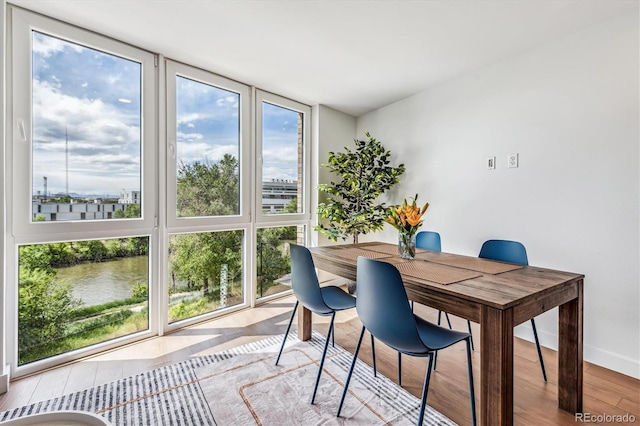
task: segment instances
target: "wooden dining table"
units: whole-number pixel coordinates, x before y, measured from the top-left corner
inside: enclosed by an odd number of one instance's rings
[[[400,259],[396,245],[380,242],[363,243],[310,248],[316,268],[356,281],[356,263],[358,255],[393,263],[400,271],[409,299],[470,320],[480,324],[480,423],[489,426],[513,424],[514,398],[514,327],[555,307],[559,307],[558,326],[558,407],[570,413],[581,413],[583,405],[583,291],[584,275],[532,266],[522,266],[473,257],[418,249],[414,260]],[[303,340],[310,339],[312,323],[310,310],[302,309],[298,317],[298,335]]]

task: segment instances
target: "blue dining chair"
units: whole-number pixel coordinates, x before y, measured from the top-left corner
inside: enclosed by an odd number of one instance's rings
[[[522,243],[516,241],[504,240],[488,240],[483,243],[480,252],[479,257],[509,263],[521,265],[528,265],[528,259],[525,247]],[[534,319],[530,319],[538,355],[544,381],[547,382],[546,372]]]
[[[462,341],[466,341],[472,422],[476,425],[476,414],[470,343],[470,335],[464,332],[448,329],[429,322],[412,313],[400,273],[394,265],[383,261],[359,257],[357,261],[357,281],[358,295],[356,299],[356,310],[363,325],[336,415],[339,416],[345,399],[365,331],[366,329],[376,338],[397,351],[409,356],[424,357],[428,359],[417,425],[422,425],[434,355],[438,351]]]
[[[419,231],[416,236],[416,247],[423,249],[441,252],[441,238],[439,233],[434,231]],[[467,320],[468,331],[471,336],[471,347],[474,351],[474,347],[472,333],[471,324],[469,320]],[[451,330],[452,328],[451,322],[447,312],[444,312],[445,317],[448,325]],[[437,325],[441,325],[441,318],[443,311],[439,310],[437,320]]]
[[[300,303],[314,313],[324,316],[331,316],[331,319],[319,367],[310,404],[314,403],[329,343],[329,338],[333,335],[334,321],[336,312],[356,307],[356,298],[352,296],[337,286],[328,286],[320,287],[311,253],[306,247],[290,243],[291,271],[291,282],[294,295],[297,299],[292,312],[276,362],[278,366],[297,308]]]

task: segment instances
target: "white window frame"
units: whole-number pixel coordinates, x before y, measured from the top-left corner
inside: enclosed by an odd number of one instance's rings
[[[253,299],[252,292],[252,282],[253,258],[249,253],[248,247],[256,245],[251,234],[251,176],[254,163],[252,159],[251,112],[251,91],[249,86],[198,68],[167,59],[165,63],[166,89],[166,189],[166,201],[165,212],[167,223],[163,238],[164,246],[168,248],[168,240],[170,235],[185,233],[212,232],[241,230],[244,234],[242,249],[243,253],[243,275],[242,279],[243,303],[171,323],[168,320],[168,276],[164,276],[162,290],[164,331],[170,331],[241,309],[248,307]],[[176,79],[177,75],[186,78],[239,94],[240,98],[239,116],[240,122],[239,169],[240,191],[239,198],[240,210],[238,215],[198,217],[177,217],[176,211],[177,201],[177,161],[176,154],[177,150],[176,95]],[[163,266],[163,271],[168,271],[168,262],[166,250],[161,255],[160,261]]]
[[[154,184],[157,171],[155,158],[156,124],[156,77],[155,56],[150,53],[99,35],[27,11],[11,7],[12,40],[11,44],[12,52],[29,52],[28,55],[13,55],[10,79],[12,83],[11,137],[8,144],[13,151],[13,193],[10,197],[13,201],[11,222],[14,236],[53,234],[69,235],[90,233],[97,230],[109,232],[124,233],[144,230],[150,233],[157,219]],[[20,96],[20,94],[31,93],[32,74],[31,53],[32,31],[37,31],[140,63],[142,67],[142,90],[141,94],[142,124],[141,169],[142,215],[141,219],[114,219],[95,221],[43,222],[31,222],[32,172],[31,162],[32,156],[31,133],[32,125],[31,96]],[[29,215],[25,215],[25,206],[28,206]]]
[[[310,165],[311,161],[311,133],[310,129],[311,117],[311,108],[301,103],[261,90],[256,90],[255,102],[256,130],[256,174],[255,183],[256,187],[255,198],[256,224],[262,226],[274,226],[305,225],[309,227],[311,215],[310,209],[311,181]],[[303,130],[303,145],[302,174],[304,181],[302,187],[302,211],[298,213],[274,214],[266,214],[262,212],[262,168],[263,160],[262,156],[263,140],[262,130],[263,126],[262,106],[264,102],[304,114],[302,122]]]
[[[174,231],[180,229],[191,229],[199,226],[248,224],[250,220],[250,172],[251,168],[250,141],[250,91],[248,86],[197,68],[172,61],[166,60],[167,112],[167,161],[166,165],[167,175],[167,217],[168,227]],[[176,135],[176,76],[189,79],[232,92],[240,94],[239,121],[240,119],[239,164],[240,191],[239,198],[240,207],[238,215],[199,217],[177,217],[176,210],[177,201],[176,185],[177,168],[176,157],[177,146]]]
[[[148,52],[80,28],[15,7],[10,7],[10,37],[8,57],[11,65],[7,69],[7,98],[6,159],[7,199],[12,201],[12,208],[7,210],[7,220],[6,263],[6,284],[7,293],[5,318],[7,322],[7,359],[11,366],[11,375],[17,377],[86,356],[120,346],[125,343],[149,337],[158,333],[157,309],[158,303],[158,268],[154,259],[158,259],[157,200],[157,110],[155,106],[157,97],[157,73],[155,56]],[[135,219],[118,219],[48,222],[32,222],[32,136],[31,132],[32,126],[32,31],[36,31],[137,62],[142,65],[141,110],[141,166],[142,217]],[[149,304],[148,329],[132,334],[26,364],[18,367],[17,311],[18,307],[18,246],[26,244],[43,244],[55,242],[134,237],[149,237]]]

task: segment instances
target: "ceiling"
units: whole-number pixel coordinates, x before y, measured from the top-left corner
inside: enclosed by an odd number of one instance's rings
[[[479,0],[379,1],[245,0],[127,0],[8,0],[13,3],[163,55],[311,105],[323,104],[354,116],[358,116],[426,89],[435,85],[623,13],[638,13],[638,0]]]

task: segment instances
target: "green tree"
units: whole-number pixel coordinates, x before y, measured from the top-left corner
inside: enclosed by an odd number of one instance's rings
[[[293,197],[288,203],[285,207],[283,211],[283,213],[297,213],[298,211],[297,198]]]
[[[213,164],[206,162],[183,163],[178,167],[177,188],[177,213],[179,217],[216,216],[221,215],[231,215],[239,213],[239,190],[238,161],[231,154],[225,154],[219,163]]]
[[[230,280],[237,278],[241,271],[241,257],[242,231],[223,231],[176,235],[170,239],[170,271],[173,279],[190,283],[195,283],[203,288],[205,294],[209,292],[210,282],[219,283],[222,265],[227,265]],[[179,167],[177,181],[177,213],[179,217],[230,215],[239,213],[239,193],[238,160],[226,153],[219,162],[214,164],[207,162],[182,163]]]
[[[219,283],[222,265],[227,265],[229,281],[237,279],[241,273],[241,253],[242,231],[222,231],[220,232],[209,232],[175,235],[170,239],[170,257],[169,262],[172,275],[178,280],[198,283],[206,294],[210,291],[210,282]]]
[[[108,249],[102,241],[96,240],[88,240],[84,241],[79,241],[74,244],[74,248],[80,261],[90,261],[99,262],[105,260],[108,256]]]
[[[125,248],[126,252],[130,255],[135,255],[133,256],[142,255],[146,255],[148,252],[148,237],[130,237],[126,239]]]
[[[64,266],[71,265],[76,263],[76,256],[68,243],[50,243],[48,244],[40,244],[21,246],[19,250],[20,265],[30,270],[40,269],[44,271],[53,272],[56,266]]]
[[[141,218],[141,208],[140,204],[126,204],[123,210],[116,210],[113,215],[114,218]]]
[[[324,234],[331,240],[335,241],[339,238],[345,240],[351,236],[354,243],[358,243],[358,235],[382,230],[387,213],[387,209],[384,203],[375,203],[378,197],[398,182],[399,178],[405,171],[405,167],[403,163],[396,167],[390,166],[390,151],[386,150],[381,143],[371,136],[369,132],[364,132],[369,141],[354,139],[356,149],[352,150],[347,146],[344,153],[329,152],[329,163],[322,165],[338,176],[339,180],[328,184],[320,184],[319,189],[327,195],[327,201],[319,204],[317,210],[319,217],[326,220],[319,223],[314,229]]]
[[[81,301],[73,298],[71,292],[71,286],[67,283],[58,283],[54,281],[55,272],[40,269],[30,270],[22,265],[20,269],[18,309],[18,341],[20,354],[33,346],[37,346],[52,340],[64,337],[68,324],[72,317],[72,311],[81,305]]]
[[[261,228],[257,230],[258,252],[258,263],[257,267],[258,277],[258,284],[262,290],[265,285],[269,286],[277,279],[281,277],[290,271],[290,259],[288,254],[284,249],[285,241],[295,241],[296,235],[296,226],[289,226],[283,227]]]

